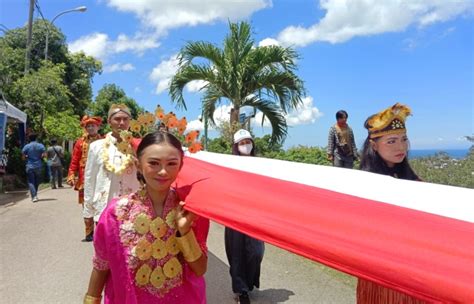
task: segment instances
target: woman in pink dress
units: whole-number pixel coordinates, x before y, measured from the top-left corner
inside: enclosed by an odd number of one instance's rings
[[[183,164],[183,152],[180,141],[170,133],[158,131],[144,137],[137,149],[137,163],[138,179],[144,184],[143,188],[135,193],[115,199],[109,204],[102,214],[94,234],[95,253],[93,259],[93,267],[87,293],[83,303],[100,303],[102,291],[105,285],[104,303],[206,303],[204,274],[207,268],[207,248],[206,243],[209,227],[209,221],[185,210],[176,192],[171,186],[175,180]]]

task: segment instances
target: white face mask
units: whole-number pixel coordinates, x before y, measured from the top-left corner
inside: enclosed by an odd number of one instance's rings
[[[242,154],[246,155],[250,155],[251,152],[253,147],[253,144],[249,143],[251,144],[239,145],[238,148],[239,152]]]

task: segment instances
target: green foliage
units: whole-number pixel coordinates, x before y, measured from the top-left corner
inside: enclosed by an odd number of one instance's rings
[[[216,137],[218,138],[210,139],[208,141],[208,151],[211,152],[226,154],[231,154],[232,152],[232,146],[231,142],[223,137]]]
[[[261,138],[257,137],[256,136],[254,140],[256,148],[257,156],[261,156],[268,157],[274,155],[276,155],[284,150],[282,150],[282,145],[278,143],[272,143],[270,135],[265,135]]]
[[[58,113],[54,116],[49,116],[45,119],[44,124],[44,130],[49,139],[54,138],[58,140],[58,142],[65,140],[74,140],[80,137],[83,131],[80,125],[80,120],[79,116],[72,114],[72,110]]]
[[[99,91],[94,103],[91,105],[91,109],[92,115],[102,117],[103,121],[106,122],[109,109],[112,104],[124,104],[128,106],[132,114],[132,118],[136,119],[140,113],[145,112],[143,108],[139,106],[133,98],[127,97],[123,89],[118,86],[114,84],[105,84]]]
[[[9,46],[5,41],[5,40],[0,38],[0,88],[4,94],[8,95],[11,84],[13,83],[23,75],[24,65],[24,59],[25,55],[24,50],[20,49],[16,49]]]
[[[24,71],[26,44],[26,26],[8,31],[0,39],[0,90],[4,93],[7,100],[20,109],[26,111],[28,115],[28,122],[35,131],[41,129],[41,122],[47,115],[69,109],[73,109],[76,115],[82,116],[92,100],[92,90],[91,83],[94,75],[101,72],[101,63],[97,60],[82,53],[72,54],[68,52],[65,35],[58,28],[43,20],[35,20],[33,25],[30,74],[24,76]],[[48,45],[48,61],[45,63],[45,46],[47,33],[49,34]],[[42,102],[37,101],[44,98],[46,94],[49,99]],[[40,92],[36,100],[31,95]],[[58,88],[57,92],[51,89],[54,85]],[[51,111],[45,108],[56,108]]]
[[[74,106],[74,114],[82,116],[87,108],[88,108],[92,100],[92,80],[94,75],[102,71],[102,63],[90,56],[86,56],[82,51],[81,53],[71,54],[67,54],[66,71],[65,78],[64,80],[71,93],[71,101]]]
[[[287,125],[283,113],[295,108],[302,103],[301,97],[306,93],[302,82],[295,73],[298,54],[292,49],[275,46],[267,46],[263,47],[255,46],[251,33],[251,26],[246,22],[228,24],[230,30],[223,43],[223,49],[207,42],[201,41],[187,43],[179,53],[180,67],[170,82],[170,94],[172,99],[178,106],[186,108],[183,92],[184,86],[194,80],[203,80],[207,83],[203,89],[203,115],[214,126],[213,112],[220,103],[226,101],[232,105],[230,123],[238,123],[238,117],[239,109],[244,106],[249,106],[261,111],[270,122],[272,129],[271,142],[276,143],[282,143],[286,137]],[[203,58],[206,63],[202,63]],[[197,62],[193,62],[196,58]]]
[[[15,97],[16,103],[22,107],[28,116],[30,128],[37,132],[42,131],[42,122],[45,116],[51,115],[55,115],[59,112],[71,109],[73,107],[70,101],[70,91],[64,83],[62,79],[64,75],[64,64],[53,65],[48,62],[44,62],[44,65],[38,69],[17,80],[12,86],[11,94]]]
[[[6,169],[6,173],[15,174],[21,178],[22,179],[26,179],[26,164],[24,160],[22,158],[21,148],[17,147],[13,147],[15,148],[10,149],[8,153],[8,161]]]
[[[439,153],[434,156],[416,159],[409,161],[413,169],[422,180],[433,183],[470,188],[474,188],[474,145],[470,150],[468,156],[461,160],[453,159],[445,153]]]
[[[271,153],[266,157],[268,157],[290,161],[321,165],[332,165],[327,159],[326,150],[322,148],[316,147],[309,147],[300,145],[300,146],[290,148],[286,151],[281,151],[275,154]]]

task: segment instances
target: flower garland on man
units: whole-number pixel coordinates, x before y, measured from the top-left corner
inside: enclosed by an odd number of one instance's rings
[[[72,186],[78,193],[78,203],[83,205],[84,199],[84,173],[90,144],[95,141],[102,138],[102,137],[98,132],[103,120],[99,117],[91,117],[86,115],[82,119],[80,124],[84,129],[84,133],[75,143],[68,172],[67,183]],[[85,230],[85,238],[81,241],[88,242],[93,241],[94,224],[93,220],[90,218],[84,218]]]
[[[128,131],[131,119],[131,113],[128,107],[122,104],[113,104],[108,111],[108,123],[112,131],[107,134],[104,139],[97,140],[90,145],[85,171],[84,200],[84,207],[83,214],[84,218],[92,219],[97,222],[102,212],[112,198],[137,191],[139,187],[139,183],[136,178],[136,170],[134,162],[134,152],[140,140],[128,135],[125,140],[120,136]]]

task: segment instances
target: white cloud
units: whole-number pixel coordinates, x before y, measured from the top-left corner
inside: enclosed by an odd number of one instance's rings
[[[168,59],[163,61],[156,66],[152,71],[149,77],[150,80],[157,83],[156,91],[157,95],[167,90],[168,90],[170,81],[176,72],[178,68],[178,62],[177,55],[173,55]]]
[[[306,96],[308,97],[303,98],[303,103],[296,109],[291,111],[285,115],[284,115],[287,122],[288,126],[293,126],[311,124],[315,122],[319,118],[324,115],[318,108],[313,106],[313,98],[310,96]],[[252,119],[252,126],[261,126],[263,113],[258,111],[254,119]],[[266,127],[271,127],[269,120],[266,117],[263,126]]]
[[[440,137],[438,137],[437,140],[440,141],[444,141],[444,138]]]
[[[219,126],[225,122],[229,122],[230,120],[230,111],[232,107],[231,105],[219,105],[215,110],[213,115],[214,121],[218,127]],[[188,122],[188,124],[186,130],[186,132],[193,130],[197,130],[202,131],[204,130],[204,123],[198,119]],[[208,130],[212,130],[214,129],[209,123],[208,126]]]
[[[177,58],[177,54],[174,55],[158,64],[152,71],[149,77],[150,81],[157,83],[156,89],[155,93],[159,94],[167,90],[168,90],[171,79],[175,74],[178,69],[178,65],[179,61]],[[196,80],[188,83],[185,88],[189,92],[193,93],[195,92],[199,92],[200,89],[208,83],[202,80]]]
[[[69,44],[69,50],[74,53],[77,52],[82,51],[86,54],[97,58],[106,61],[110,55],[131,51],[140,55],[149,49],[156,48],[159,46],[156,35],[145,36],[141,34],[137,34],[133,39],[123,34],[119,35],[116,41],[111,40],[107,34],[101,33],[94,33],[79,38],[78,40],[74,41]]]
[[[188,123],[186,129],[186,133],[193,130],[202,131],[204,130],[204,125],[201,121],[197,119],[198,120],[193,120],[189,122]]]
[[[279,33],[277,40],[283,45],[304,46],[317,41],[324,41],[332,43],[341,43],[358,36],[368,36],[388,32],[400,32],[412,25],[416,25],[420,27],[427,26],[434,23],[446,21],[465,14],[472,14],[474,10],[474,0],[412,0],[408,1],[390,0],[320,0],[320,8],[326,11],[326,15],[317,23],[307,28],[300,26],[289,26]]]
[[[111,73],[119,71],[123,71],[121,72],[135,70],[135,68],[132,64],[128,63],[124,64],[118,63],[110,65],[104,67],[104,72],[107,73]]]
[[[81,51],[88,55],[101,59],[105,58],[107,51],[108,35],[101,33],[94,33],[89,35],[81,37],[77,40],[69,44],[69,50],[73,53]]]
[[[271,38],[266,38],[262,40],[261,40],[258,45],[260,47],[269,46],[276,45],[274,46],[279,46],[280,44],[278,40]]]
[[[313,106],[313,98],[310,96],[303,98],[303,104],[295,110],[293,110],[285,116],[287,120],[287,124],[290,126],[303,125],[313,123],[324,114],[318,110],[318,108]]]
[[[158,0],[138,0],[134,1],[126,0],[108,0],[108,5],[121,11],[135,14],[141,21],[143,25],[153,28],[158,34],[164,34],[167,30],[184,26],[192,26],[209,23],[219,20],[225,21],[242,19],[261,9],[272,6],[271,0],[253,0],[239,1],[217,0],[192,0],[180,1]]]
[[[186,86],[187,91],[192,92],[198,92],[209,82],[202,80],[196,80],[189,82]]]

